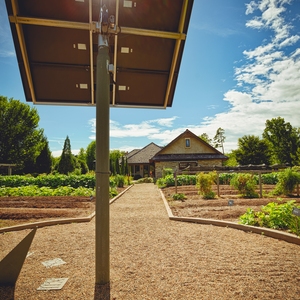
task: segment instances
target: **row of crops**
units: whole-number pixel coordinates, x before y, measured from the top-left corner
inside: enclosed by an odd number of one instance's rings
[[[0,197],[3,196],[95,196],[95,174],[79,175],[62,175],[58,174],[56,175],[41,175],[36,177],[15,175],[11,176],[0,176]],[[124,176],[118,175],[109,177],[110,187],[110,197],[117,195],[117,187],[122,187],[125,185],[130,184],[130,178]]]

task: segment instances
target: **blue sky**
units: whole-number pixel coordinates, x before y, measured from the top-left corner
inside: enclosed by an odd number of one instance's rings
[[[236,149],[238,138],[248,134],[261,136],[267,119],[282,117],[294,127],[300,127],[300,0],[263,0],[259,1],[225,0],[195,0],[178,81],[172,107],[164,110],[128,108],[110,108],[110,148],[128,151],[137,148],[142,148],[151,142],[164,146],[187,129],[198,135],[206,132],[212,139],[219,127],[224,128],[226,138],[224,146],[226,152]],[[95,137],[95,107],[50,106],[36,105],[40,118],[39,127],[44,129],[50,148],[54,155],[60,155],[66,135],[70,138],[72,150],[75,154],[81,148],[85,148]],[[6,12],[4,0],[0,0],[0,95],[25,101],[23,90]]]

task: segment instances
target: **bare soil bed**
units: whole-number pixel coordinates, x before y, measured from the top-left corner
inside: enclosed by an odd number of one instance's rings
[[[86,217],[95,211],[95,197],[75,196],[35,196],[31,197],[27,196],[20,196],[16,197],[8,196],[6,197],[0,197],[0,228],[12,226],[21,224],[65,218],[73,218]],[[121,188],[117,188],[118,193],[120,193],[127,188],[125,187]]]
[[[283,203],[293,199],[300,205],[300,199],[295,193],[294,197],[279,197],[247,198],[243,198],[239,197],[238,192],[228,185],[220,185],[220,197],[215,197],[217,198],[207,200],[202,198],[198,193],[196,186],[177,186],[177,194],[182,193],[187,197],[183,201],[177,200],[173,200],[172,196],[176,193],[175,187],[170,187],[162,189],[166,199],[169,201],[169,205],[174,215],[180,217],[193,217],[213,219],[229,221],[234,222],[238,222],[239,217],[246,212],[247,208],[251,208],[255,211],[259,211],[263,205],[273,202]],[[263,186],[263,194],[269,193],[275,186],[270,185]],[[233,205],[229,205],[229,200],[233,200]],[[217,190],[216,186],[212,189],[216,192]]]
[[[29,223],[48,220],[62,218],[67,218],[86,217],[94,211],[95,207],[95,199],[90,199],[90,197],[68,196],[44,196],[28,197],[23,196],[19,197],[0,197],[0,227],[7,227],[20,224]]]

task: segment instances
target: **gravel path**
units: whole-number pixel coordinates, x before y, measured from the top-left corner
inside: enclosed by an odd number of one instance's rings
[[[111,281],[106,291],[110,291],[110,299],[223,299],[300,299],[300,259],[299,246],[270,238],[227,228],[219,228],[214,226],[170,221],[168,217],[158,189],[154,184],[140,184],[134,186],[110,206],[111,224]],[[33,254],[27,258],[14,291],[10,289],[0,289],[0,299],[28,300],[33,299],[108,299],[100,289],[95,289],[94,264],[94,221],[87,223],[63,225],[38,229],[30,250]],[[0,260],[30,231],[25,230],[0,235]],[[48,278],[59,278],[69,278],[62,290],[54,291],[37,291],[38,287]],[[67,263],[57,267],[45,268],[41,262],[55,258],[62,258]]]

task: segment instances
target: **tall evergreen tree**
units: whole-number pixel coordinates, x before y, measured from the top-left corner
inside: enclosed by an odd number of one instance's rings
[[[67,136],[65,141],[63,149],[58,166],[58,172],[63,174],[67,174],[72,172],[75,170],[76,164],[74,157],[71,152],[71,146],[69,137]]]
[[[120,174],[120,169],[119,158],[115,158],[115,170],[116,174]]]
[[[47,174],[51,172],[52,163],[51,152],[49,148],[49,144],[46,138],[45,139],[45,145],[40,154],[36,159],[35,168],[36,172],[39,173],[45,173]]]
[[[121,158],[121,164],[120,173],[121,175],[125,175],[125,160],[123,155]]]
[[[96,141],[92,141],[87,147],[86,152],[86,162],[89,169],[90,170],[95,170],[96,151]]]

